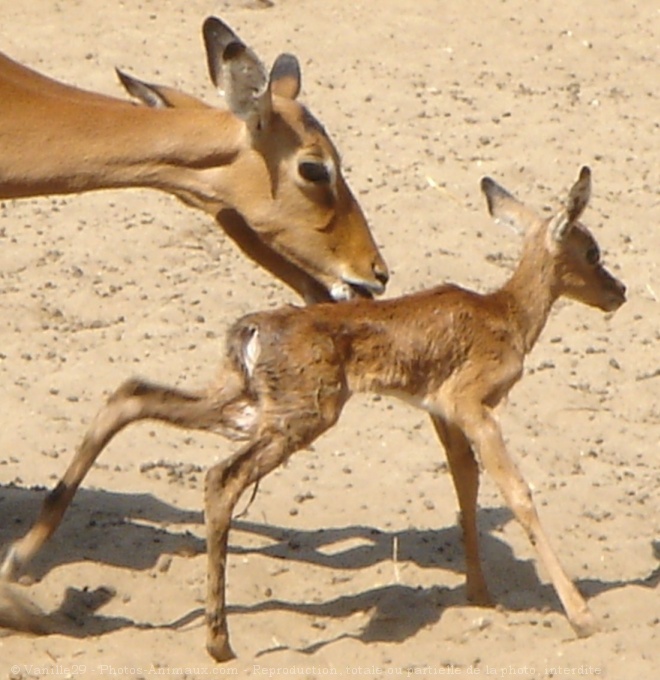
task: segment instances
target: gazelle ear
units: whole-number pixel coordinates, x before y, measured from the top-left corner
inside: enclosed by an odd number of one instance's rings
[[[176,89],[165,86],[152,84],[144,82],[115,68],[118,78],[123,86],[130,95],[138,99],[151,108],[208,108],[207,104],[201,100]]]
[[[242,42],[228,26],[215,17],[209,17],[204,22],[203,33],[210,76],[217,88],[223,93],[229,109],[238,117],[245,121],[253,132],[266,127],[270,119],[271,111],[271,96],[267,71],[254,52]]]
[[[270,87],[273,94],[291,99],[296,99],[299,94],[301,87],[301,73],[299,63],[297,59],[294,55],[285,53],[278,56],[271,70],[270,77]]]
[[[229,26],[215,17],[208,17],[203,24],[202,30],[207,59],[207,63],[211,80],[216,87],[223,91],[223,57],[224,51],[232,42],[242,44],[242,42]]]
[[[164,97],[162,97],[156,88],[129,75],[116,68],[115,71],[122,85],[131,96],[141,101],[151,108],[168,108],[169,105]]]
[[[535,213],[496,182],[489,177],[484,177],[481,181],[481,189],[486,198],[489,212],[494,219],[496,223],[507,226],[520,235],[539,219]]]
[[[563,240],[570,232],[575,223],[578,221],[588,204],[591,192],[591,170],[586,166],[581,168],[578,179],[572,187],[570,191],[565,209],[556,215],[552,220],[549,227],[553,239],[558,242]]]

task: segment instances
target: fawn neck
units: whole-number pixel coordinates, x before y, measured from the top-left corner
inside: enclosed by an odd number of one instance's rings
[[[504,298],[512,319],[518,326],[525,354],[529,353],[543,330],[553,304],[560,294],[556,272],[556,258],[548,251],[544,238],[545,232],[537,232],[530,235],[525,239],[522,256],[513,274],[506,283],[495,295]]]

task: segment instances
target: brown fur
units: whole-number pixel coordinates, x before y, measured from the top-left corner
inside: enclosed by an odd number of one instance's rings
[[[541,219],[488,178],[481,182],[492,215],[526,229],[522,258],[510,279],[497,291],[484,295],[449,284],[392,300],[376,301],[356,300],[340,305],[320,305],[304,308],[290,307],[246,315],[228,330],[226,356],[218,381],[204,392],[192,393],[133,380],[124,384],[98,414],[61,483],[65,486],[46,502],[35,527],[13,546],[2,570],[8,578],[22,569],[56,528],[78,485],[107,442],[127,424],[148,417],[186,428],[218,431],[247,441],[243,448],[208,471],[205,494],[208,560],[207,649],[219,662],[233,657],[225,616],[225,578],[228,534],[232,512],[243,491],[336,423],[348,398],[357,391],[399,396],[427,411],[446,451],[458,498],[465,543],[467,588],[469,599],[485,605],[490,599],[479,561],[476,510],[479,475],[477,459],[498,484],[509,507],[525,529],[551,579],[573,627],[579,635],[590,635],[596,625],[586,603],[562,568],[540,524],[527,485],[508,454],[493,410],[522,375],[524,359],[542,331],[554,301],[563,294],[610,312],[625,302],[625,287],[588,254],[595,245],[594,237],[578,220],[588,201],[590,172],[584,167],[564,209],[548,220]]]

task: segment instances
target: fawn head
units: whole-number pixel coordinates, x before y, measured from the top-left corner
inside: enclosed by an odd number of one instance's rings
[[[591,170],[586,166],[581,169],[579,177],[570,190],[565,206],[551,217],[544,219],[489,178],[484,178],[480,184],[487,199],[489,211],[497,220],[525,233],[525,249],[539,268],[551,267],[555,297],[564,296],[605,311],[615,311],[625,302],[626,287],[603,266],[598,242],[580,219],[589,201],[591,190]]]

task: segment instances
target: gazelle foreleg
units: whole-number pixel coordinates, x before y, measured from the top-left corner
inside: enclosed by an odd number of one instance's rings
[[[460,519],[465,553],[466,571],[466,587],[468,600],[482,606],[490,605],[491,601],[482,571],[479,553],[479,541],[477,523],[477,502],[479,483],[479,468],[469,443],[459,428],[436,415],[432,415],[431,418],[435,429],[445,449],[449,466],[456,492],[460,510]]]
[[[539,558],[547,571],[571,624],[578,636],[583,637],[588,636],[597,630],[597,624],[586,602],[566,573],[553,549],[541,524],[528,486],[514,462],[507,453],[499,425],[488,407],[481,405],[476,406],[461,404],[456,408],[461,428],[478,455],[484,468],[494,479],[513,513],[522,526],[536,550]]]
[[[180,427],[194,429],[214,429],[222,424],[222,406],[226,404],[226,400],[220,402],[205,393],[187,393],[176,389],[154,385],[134,379],[126,382],[111,396],[105,406],[100,410],[61,480],[45,499],[38,518],[26,535],[11,546],[0,569],[0,579],[14,580],[58,527],[80,484],[98,456],[117,433],[131,423],[143,419],[157,419]]]

